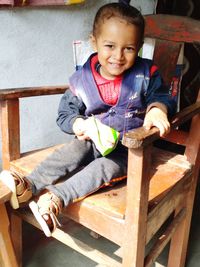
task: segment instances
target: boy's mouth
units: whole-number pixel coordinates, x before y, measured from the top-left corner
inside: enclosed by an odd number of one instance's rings
[[[112,68],[119,69],[124,65],[121,63],[108,63],[110,64]]]

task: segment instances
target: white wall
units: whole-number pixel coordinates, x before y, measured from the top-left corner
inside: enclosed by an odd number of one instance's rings
[[[66,84],[73,70],[72,40],[83,39],[87,39],[91,29],[94,15],[97,9],[102,5],[114,1],[98,0],[86,0],[86,4],[65,7],[53,8],[18,8],[0,9],[0,89],[11,88],[34,86]],[[35,147],[36,148],[52,145],[59,142],[63,142],[69,138],[59,130],[55,122],[58,104],[61,96],[25,98],[21,100],[21,134],[22,138],[21,151],[27,151]],[[154,8],[154,4],[155,0],[132,0],[132,4],[141,10],[143,14],[152,13]]]

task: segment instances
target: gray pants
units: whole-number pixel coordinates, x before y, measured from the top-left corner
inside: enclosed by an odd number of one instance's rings
[[[120,142],[114,151],[105,157],[102,157],[100,153],[96,149],[94,144],[90,141],[80,141],[75,139],[56,150],[39,165],[34,170],[27,178],[31,182],[33,194],[38,194],[41,190],[46,189],[52,192],[63,200],[64,205],[66,206],[71,202],[75,201],[91,193],[96,191],[101,187],[117,180],[116,178],[122,179],[126,177],[127,169],[127,150]]]

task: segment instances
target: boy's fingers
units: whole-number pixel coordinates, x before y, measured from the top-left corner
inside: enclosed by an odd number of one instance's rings
[[[148,131],[153,125],[152,121],[146,120],[145,120],[143,124],[143,128],[144,126]]]
[[[170,130],[170,125],[166,122],[161,121],[157,121],[155,124],[155,126],[159,129],[160,133],[161,138],[162,137],[167,134]]]

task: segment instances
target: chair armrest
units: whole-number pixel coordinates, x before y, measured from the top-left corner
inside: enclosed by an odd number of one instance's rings
[[[4,203],[10,199],[12,193],[10,189],[0,181],[0,204]]]
[[[138,128],[124,134],[122,141],[123,145],[124,145],[129,148],[138,148],[142,146],[145,146],[149,144],[158,139],[159,139],[159,129],[156,127],[151,128],[150,130],[145,129],[144,127],[140,127]],[[200,113],[200,102],[196,102],[195,104],[191,105],[188,107],[179,112],[170,120],[171,128],[174,129],[178,126],[179,126],[199,113]]]
[[[4,100],[15,99],[25,97],[37,96],[46,95],[61,94],[65,92],[69,87],[68,85],[65,85],[61,86],[53,86],[35,87],[16,88],[4,89],[0,90],[0,101]]]

